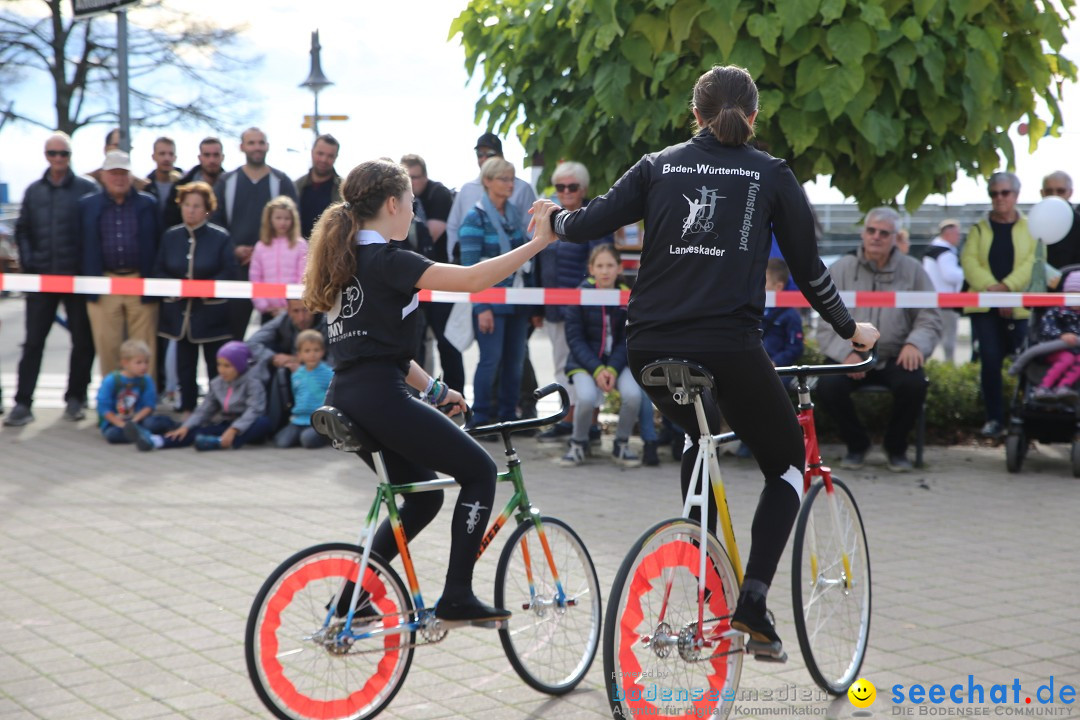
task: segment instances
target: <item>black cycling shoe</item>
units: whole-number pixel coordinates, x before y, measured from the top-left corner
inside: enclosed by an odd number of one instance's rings
[[[471,623],[488,623],[508,620],[511,616],[511,612],[504,609],[487,606],[473,595],[461,600],[449,600],[444,597],[437,602],[435,609],[435,616],[441,620],[448,621],[457,621]]]
[[[786,662],[787,656],[783,649],[782,642],[775,630],[773,614],[765,608],[764,602],[754,602],[743,594],[731,619],[731,628],[751,635],[746,646],[749,653],[753,654],[756,660],[774,662]]]

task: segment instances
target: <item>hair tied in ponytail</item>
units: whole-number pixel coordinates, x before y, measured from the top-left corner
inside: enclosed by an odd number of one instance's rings
[[[343,202],[341,208],[347,212],[351,211],[351,206],[349,202]]]

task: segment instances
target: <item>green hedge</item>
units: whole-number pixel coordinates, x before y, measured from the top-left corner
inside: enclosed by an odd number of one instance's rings
[[[965,440],[977,433],[986,420],[979,379],[981,367],[976,363],[967,363],[959,366],[930,359],[925,367],[930,383],[926,404],[927,443],[954,444]],[[883,434],[891,409],[891,401],[883,394],[860,394],[855,396],[855,402],[860,418],[878,439]],[[815,419],[819,434],[826,441],[839,441],[835,425],[826,413],[817,412]],[[808,341],[800,362],[804,364],[817,364],[827,362],[813,341]],[[1004,372],[1004,395],[1007,405],[1011,400],[1017,379]]]

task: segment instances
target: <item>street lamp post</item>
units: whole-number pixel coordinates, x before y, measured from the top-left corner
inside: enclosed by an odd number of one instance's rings
[[[310,53],[311,57],[311,68],[308,78],[299,86],[311,89],[314,95],[314,112],[312,125],[316,138],[319,134],[318,122],[319,118],[318,97],[320,90],[335,83],[328,80],[321,69],[319,35],[319,31],[312,32],[312,40]]]

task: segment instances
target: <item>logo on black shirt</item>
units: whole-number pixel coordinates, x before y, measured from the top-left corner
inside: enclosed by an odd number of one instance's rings
[[[712,230],[714,226],[713,219],[715,212],[716,203],[718,199],[725,199],[725,196],[719,196],[717,189],[710,189],[703,186],[698,188],[699,198],[693,200],[683,194],[689,205],[688,217],[683,221],[682,232],[682,238],[687,241],[690,236],[707,233],[715,237],[719,235]]]
[[[358,278],[354,276],[350,282],[343,288],[337,301],[328,314],[328,320],[331,324],[339,319],[350,319],[358,314],[363,304],[364,298],[364,293]]]

